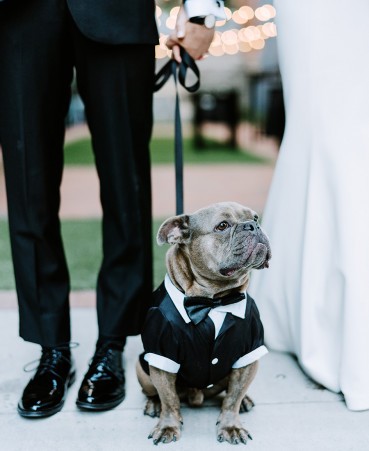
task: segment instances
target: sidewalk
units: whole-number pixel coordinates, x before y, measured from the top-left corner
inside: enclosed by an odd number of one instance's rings
[[[0,292],[0,449],[6,451],[50,451],[144,451],[154,449],[152,442],[146,438],[157,421],[142,415],[145,400],[136,379],[134,365],[142,347],[139,336],[130,338],[124,355],[127,381],[127,396],[124,402],[114,410],[101,413],[79,412],[74,404],[79,386],[92,354],[97,334],[94,292],[87,291],[71,293],[73,340],[81,344],[73,352],[77,366],[77,382],[70,388],[66,404],[61,412],[47,419],[39,420],[27,420],[20,418],[16,411],[18,399],[31,374],[22,372],[23,365],[39,357],[38,346],[24,342],[18,336],[18,317],[15,292]],[[252,412],[241,415],[242,421],[255,440],[248,442],[247,449],[258,451],[364,451],[369,449],[369,412],[353,413],[347,410],[341,396],[317,386],[302,373],[293,357],[285,354],[271,352],[261,360],[259,371],[249,393],[257,405]],[[185,170],[185,209],[189,212],[213,202],[224,200],[234,200],[248,205],[259,212],[263,210],[273,171],[272,165],[187,166]],[[69,168],[64,171],[61,216],[65,218],[87,218],[101,216],[96,172],[93,168]],[[230,449],[230,444],[216,442],[215,425],[219,410],[219,399],[213,399],[200,409],[183,406],[184,427],[181,441],[172,444],[159,446],[178,451],[202,451],[208,449]],[[155,166],[152,171],[154,216],[162,218],[173,214],[175,209],[174,176],[173,167]],[[5,199],[0,170],[0,217],[6,214]],[[84,131],[74,129],[75,136]]]
[[[144,397],[136,380],[134,365],[141,348],[140,338],[129,338],[125,354],[125,362],[127,382],[127,396],[124,402],[114,410],[101,413],[87,413],[78,411],[74,403],[80,383],[92,353],[97,331],[94,308],[73,308],[72,313],[73,339],[81,344],[73,353],[77,364],[77,382],[70,389],[66,404],[61,412],[47,419],[27,420],[17,416],[16,407],[19,397],[31,374],[22,372],[23,365],[39,357],[38,347],[22,341],[17,335],[17,313],[15,309],[2,310],[0,317],[0,419],[1,449],[5,451],[28,451],[33,448],[39,451],[139,451],[154,450],[154,445],[146,438],[157,421],[143,415]],[[369,439],[369,412],[353,413],[347,410],[340,396],[319,388],[304,376],[291,356],[278,353],[271,353],[261,359],[259,371],[249,393],[257,405],[252,411],[241,415],[242,422],[254,438],[246,447],[251,451],[364,451],[368,449]],[[215,399],[199,409],[183,406],[184,427],[181,440],[172,444],[158,446],[177,451],[200,451],[213,449],[226,450],[232,445],[216,442],[215,425],[219,410],[219,400]]]

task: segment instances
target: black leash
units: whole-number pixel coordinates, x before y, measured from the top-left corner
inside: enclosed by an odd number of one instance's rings
[[[179,65],[174,59],[168,61],[155,76],[155,81],[154,92],[160,90],[170,77],[172,74],[174,79],[176,93],[175,116],[175,168],[176,190],[176,215],[182,214],[184,209],[183,194],[183,143],[178,88],[178,82],[189,92],[194,92],[198,90],[200,86],[200,72],[193,58],[181,47],[181,55],[182,61]],[[186,83],[186,76],[189,69],[194,73],[197,79],[193,85],[187,86]]]

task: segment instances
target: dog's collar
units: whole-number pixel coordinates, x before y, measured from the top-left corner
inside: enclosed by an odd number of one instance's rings
[[[170,279],[169,275],[167,273],[164,280],[165,287],[175,306],[185,322],[190,323],[191,321],[184,307],[184,300],[185,294],[176,288]],[[245,318],[246,305],[247,299],[247,295],[245,291],[245,299],[237,303],[224,306],[220,306],[211,310],[215,312],[230,313],[233,315],[243,319]]]

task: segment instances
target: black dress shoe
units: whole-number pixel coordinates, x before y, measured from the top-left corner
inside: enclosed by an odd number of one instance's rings
[[[122,351],[110,348],[109,345],[103,345],[96,351],[89,368],[82,382],[76,403],[79,408],[94,411],[99,411],[112,409],[121,403],[125,396],[125,381],[124,372],[122,364]]]
[[[18,404],[18,412],[22,417],[31,418],[40,418],[52,415],[60,411],[64,404],[66,397],[68,387],[72,385],[75,380],[75,371],[70,352],[69,350],[54,348],[42,348],[42,354],[38,368],[34,376],[29,382],[25,388],[21,399]]]

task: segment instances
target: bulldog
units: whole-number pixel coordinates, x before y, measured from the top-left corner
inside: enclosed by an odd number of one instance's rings
[[[137,363],[137,377],[147,398],[144,414],[160,418],[149,436],[155,444],[175,441],[180,438],[183,421],[180,411],[180,400],[186,399],[191,406],[200,406],[204,399],[226,391],[216,426],[217,439],[221,442],[226,441],[233,444],[246,443],[251,436],[241,423],[238,413],[250,410],[254,404],[246,394],[249,386],[256,374],[259,358],[268,352],[263,343],[263,328],[255,302],[246,292],[251,270],[267,268],[271,255],[269,240],[259,225],[257,213],[235,202],[224,202],[211,205],[190,215],[180,215],[167,219],[158,230],[157,241],[160,246],[166,243],[172,245],[166,255],[167,274],[163,283],[154,293],[154,306],[149,310],[142,333],[144,352]]]

